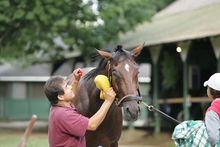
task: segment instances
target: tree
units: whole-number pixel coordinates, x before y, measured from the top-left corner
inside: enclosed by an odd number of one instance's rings
[[[94,52],[94,48],[102,49],[112,42],[118,39],[118,34],[126,32],[133,29],[137,24],[150,19],[152,15],[156,12],[156,7],[153,3],[154,0],[87,0],[60,0],[56,1],[52,0],[4,0],[0,2],[0,61],[14,61],[15,58],[20,64],[30,63],[37,58],[41,58],[46,55],[55,60],[62,58],[62,52],[68,52],[76,50],[80,50],[84,56],[89,56]],[[57,45],[53,40],[58,37],[61,37],[63,42],[67,45],[66,48]],[[97,9],[92,8],[97,5]]]
[[[166,7],[168,5],[174,2],[176,0],[155,0],[157,1],[153,1],[153,3],[156,7],[156,11],[159,11]]]
[[[80,50],[85,56],[89,56],[94,50],[94,48],[103,48],[110,42],[118,39],[119,32],[125,32],[134,28],[134,26],[146,20],[150,20],[150,18],[155,12],[155,8],[152,4],[151,0],[93,0],[86,1],[78,0],[61,0],[57,1],[51,0],[4,0],[0,2],[0,60],[12,61],[15,59],[19,59],[24,62],[38,58],[40,58],[46,54],[52,58],[56,59],[62,56],[61,52],[66,51]],[[55,44],[54,39],[58,37],[61,37],[64,43],[68,45],[67,48],[63,48]],[[96,10],[93,9],[94,4],[98,4]]]

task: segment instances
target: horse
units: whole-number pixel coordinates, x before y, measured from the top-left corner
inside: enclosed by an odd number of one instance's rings
[[[109,77],[110,83],[116,93],[115,103],[112,104],[105,118],[98,128],[94,131],[86,131],[86,142],[87,146],[92,147],[96,147],[100,146],[105,147],[118,147],[118,142],[122,132],[122,124],[123,118],[122,111],[121,107],[123,107],[124,115],[126,120],[131,121],[136,121],[140,115],[140,111],[139,102],[142,101],[142,98],[136,95],[139,89],[138,78],[138,66],[134,60],[140,53],[144,45],[144,44],[138,47],[137,47],[131,51],[127,51],[123,49],[121,45],[118,45],[114,52],[97,50],[100,60],[97,67],[90,70],[91,71],[85,70],[83,71],[83,75],[78,84],[75,97],[73,103],[79,113],[89,118],[95,114],[99,109],[104,101],[100,97],[100,90],[95,86],[94,78],[98,75],[104,75]],[[71,85],[73,84],[74,78],[73,74],[71,74],[66,78],[66,82]]]

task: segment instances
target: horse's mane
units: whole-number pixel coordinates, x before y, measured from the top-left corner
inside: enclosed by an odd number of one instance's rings
[[[93,60],[99,60],[98,66],[94,69],[87,73],[84,77],[85,80],[94,79],[97,75],[101,74],[101,72],[105,69],[107,62],[107,60],[101,56],[101,55],[97,53],[93,58],[95,59]],[[127,59],[133,60],[131,56],[128,52],[124,50],[122,45],[117,45],[117,47],[116,47],[114,52],[116,53],[115,56],[111,62],[111,64],[116,64],[118,61],[119,57],[124,56],[124,60],[123,61]],[[110,53],[114,53],[112,51],[108,50],[103,50]]]

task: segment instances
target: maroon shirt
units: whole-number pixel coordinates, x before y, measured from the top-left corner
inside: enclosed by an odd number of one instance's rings
[[[85,135],[87,128],[89,120],[90,119],[84,116],[83,116],[76,111],[76,110],[72,103],[71,106],[73,108],[58,106],[51,106],[50,111],[49,118],[49,122],[48,135],[50,147],[60,146],[64,147],[86,147],[86,142]]]

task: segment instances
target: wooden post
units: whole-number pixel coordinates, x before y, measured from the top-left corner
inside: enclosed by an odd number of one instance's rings
[[[31,106],[32,108],[31,101],[33,101],[33,84],[34,83],[30,82],[26,84],[28,84],[29,95],[28,96],[28,117],[32,115],[32,111]]]
[[[154,83],[153,84],[153,104],[155,108],[160,109],[159,106],[158,102],[157,101],[159,97],[158,94],[159,96],[158,92],[159,94],[159,84],[158,69],[158,65],[159,64],[155,63],[153,69],[153,73],[154,77],[153,78]],[[157,137],[159,132],[160,132],[160,118],[158,114],[154,113],[155,119],[155,128],[154,135],[155,139]]]
[[[28,139],[32,130],[34,124],[37,118],[37,115],[32,115],[31,119],[29,123],[28,127],[27,127],[25,132],[21,139],[21,140],[18,145],[17,147],[26,147],[27,145]]]
[[[187,41],[183,42],[179,42],[178,45],[180,48],[181,46],[182,52],[180,54],[183,64],[183,95],[184,101],[183,105],[184,113],[184,120],[189,120],[189,107],[187,98],[188,94],[188,64],[187,60],[188,52],[191,42],[192,41]]]
[[[183,62],[183,95],[184,101],[183,105],[184,111],[184,120],[189,120],[189,107],[187,99],[188,93],[188,73],[187,62],[185,62],[187,61]]]
[[[162,46],[153,46],[155,47],[151,47],[150,50],[151,55],[153,62],[153,104],[155,108],[159,109],[159,105],[157,101],[158,101],[159,85],[158,68],[158,61],[160,53],[161,47]],[[158,135],[160,131],[160,118],[158,114],[154,113],[155,118],[155,122],[154,122],[155,124],[154,133],[154,137],[155,139]]]
[[[220,72],[220,57],[219,59],[220,53],[220,37],[212,37],[214,38],[210,38],[211,43],[213,47],[215,55],[217,59],[217,72]]]
[[[220,58],[218,58],[217,61],[217,72],[220,73]]]

